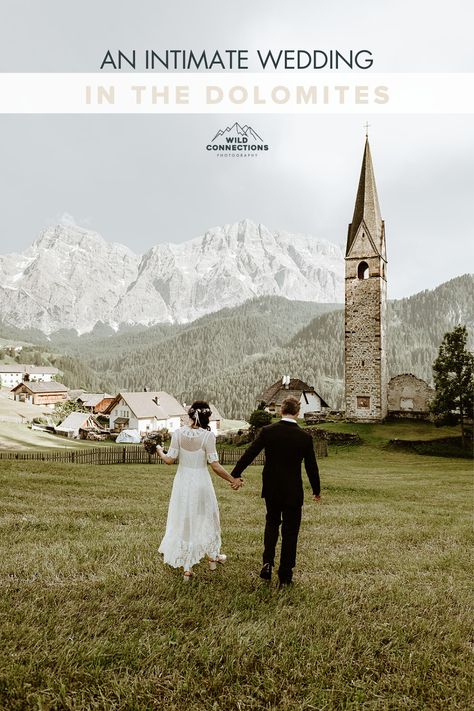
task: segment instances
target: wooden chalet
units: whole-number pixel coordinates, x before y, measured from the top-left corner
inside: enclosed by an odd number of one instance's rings
[[[26,402],[35,405],[53,405],[68,399],[68,388],[63,384],[55,382],[23,382],[11,389],[16,401]]]

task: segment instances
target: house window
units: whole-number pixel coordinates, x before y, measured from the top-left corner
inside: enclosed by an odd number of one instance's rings
[[[358,279],[368,279],[369,277],[369,265],[364,261],[363,261],[359,263],[357,273]]]
[[[370,407],[370,397],[368,396],[357,396],[357,408],[365,409]]]

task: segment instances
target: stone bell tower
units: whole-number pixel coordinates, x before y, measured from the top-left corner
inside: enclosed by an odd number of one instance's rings
[[[368,138],[367,135],[352,222],[349,226],[345,259],[345,415],[348,420],[366,422],[375,422],[383,420],[387,413],[386,317],[386,296],[387,292],[385,230],[380,211]]]

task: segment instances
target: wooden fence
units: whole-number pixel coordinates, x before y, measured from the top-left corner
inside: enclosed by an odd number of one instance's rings
[[[58,462],[82,464],[136,464],[155,463],[159,460],[156,455],[151,455],[140,445],[128,445],[124,446],[116,446],[75,449],[66,449],[50,451],[0,451],[0,460],[9,460]]]
[[[159,462],[157,455],[152,455],[146,452],[142,445],[132,445],[116,446],[78,449],[47,451],[0,451],[0,460],[59,462],[77,464],[107,465],[114,464],[150,464]],[[224,465],[235,465],[242,454],[243,450],[223,448],[218,448],[219,461]],[[316,456],[327,456],[327,443],[323,440],[314,440]],[[264,465],[265,459],[263,451],[254,460],[253,465]]]

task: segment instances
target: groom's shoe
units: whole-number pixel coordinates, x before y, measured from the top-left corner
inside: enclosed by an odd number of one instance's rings
[[[269,563],[265,563],[262,568],[260,572],[260,576],[263,580],[270,581],[272,576],[272,565]]]
[[[284,587],[288,587],[292,585],[292,570],[281,570],[281,568],[278,572],[279,582],[279,586],[280,588]]]

